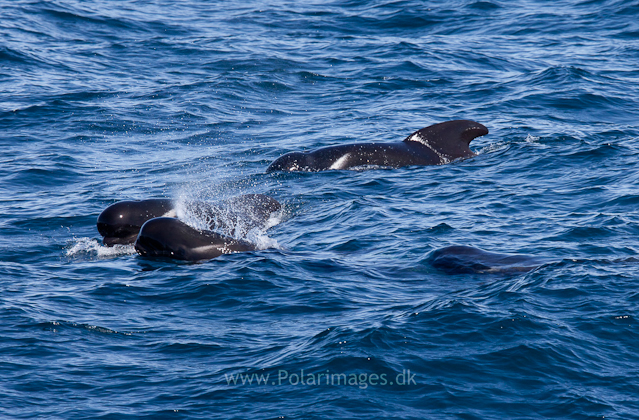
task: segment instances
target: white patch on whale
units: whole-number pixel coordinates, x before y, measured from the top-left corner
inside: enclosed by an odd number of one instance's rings
[[[435,153],[440,159],[440,164],[446,164],[450,162],[450,159],[445,156],[435,149],[429,144],[427,140],[420,136],[418,132],[416,132],[410,137],[409,141],[412,141],[417,142],[427,147]]]
[[[350,153],[347,153],[341,157],[336,161],[328,168],[331,170],[337,170],[344,169],[346,166],[347,161],[350,157]]]

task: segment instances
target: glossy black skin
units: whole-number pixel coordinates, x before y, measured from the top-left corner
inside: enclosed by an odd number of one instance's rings
[[[148,199],[150,200],[132,201],[124,201],[116,203],[106,208],[99,216],[97,220],[97,228],[99,232],[103,237],[103,243],[108,246],[112,246],[118,244],[130,244],[134,243],[141,227],[147,220],[157,217],[163,216],[170,212],[174,208],[172,200],[164,199]]]
[[[138,201],[124,201],[116,203],[106,208],[99,216],[97,222],[98,231],[103,237],[103,243],[108,246],[119,244],[134,244],[143,224],[151,219],[164,216],[175,217],[175,209],[172,200],[164,199],[150,199]],[[219,205],[215,205],[207,203],[191,203],[196,213],[200,213],[214,222],[213,228],[227,232],[231,235],[241,236],[252,228],[265,223],[273,212],[278,211],[281,207],[280,203],[270,197],[260,194],[248,194],[233,198]]]
[[[467,246],[451,246],[433,251],[428,258],[429,263],[434,267],[444,272],[453,274],[470,273],[517,273],[528,272],[550,261],[542,258],[524,255],[512,254],[502,254],[485,251],[480,249]]]
[[[469,149],[469,144],[474,138],[488,134],[488,129],[481,124],[470,120],[455,120],[433,125],[414,132],[402,142],[388,143],[370,143],[352,144],[328,147],[309,152],[294,152],[284,155],[277,159],[267,168],[266,172],[283,171],[319,171],[333,169],[347,169],[370,166],[395,168],[414,165],[437,165],[446,163],[456,159],[472,157],[476,155]]]
[[[199,261],[212,259],[224,254],[251,251],[255,249],[254,245],[248,242],[234,239],[230,237],[209,231],[200,231],[189,226],[177,219],[173,218],[160,217],[149,220],[142,227],[135,242],[135,249],[141,256],[167,258],[189,261]]]

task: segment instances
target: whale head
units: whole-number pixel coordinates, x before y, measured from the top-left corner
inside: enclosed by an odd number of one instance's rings
[[[312,156],[306,153],[298,152],[292,152],[284,155],[272,162],[266,170],[267,173],[271,172],[280,171],[290,172],[291,171],[299,171],[312,166]]]
[[[151,199],[139,201],[123,201],[113,204],[108,207],[98,216],[97,223],[97,228],[100,234],[104,237],[103,243],[108,246],[119,244],[132,244],[135,240],[142,225],[148,220],[152,218],[166,215],[170,215],[173,207],[171,200],[163,199]]]

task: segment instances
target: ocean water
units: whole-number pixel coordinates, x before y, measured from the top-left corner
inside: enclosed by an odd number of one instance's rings
[[[632,0],[392,1],[273,2],[23,0],[0,3],[0,416],[9,418],[100,419],[360,419],[420,419],[639,418],[638,290],[639,248],[639,2]],[[273,227],[250,238],[260,249],[196,264],[142,258],[130,247],[103,247],[94,222],[105,206],[124,199],[171,198],[182,204],[194,199],[214,202],[248,192],[275,196],[286,208]],[[472,119],[489,127],[490,134],[471,142],[477,157],[440,166],[310,173],[264,173],[269,163],[284,153],[346,143],[400,141],[417,129],[450,119]],[[527,255],[542,262],[530,271],[445,270],[433,264],[433,254],[455,244],[497,253]]]

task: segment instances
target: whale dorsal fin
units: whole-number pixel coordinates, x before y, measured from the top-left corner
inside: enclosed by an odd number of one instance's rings
[[[432,125],[421,129],[408,136],[404,141],[409,143],[414,142],[422,144],[449,159],[454,159],[464,157],[470,157],[476,155],[470,150],[469,145],[472,140],[478,137],[488,134],[488,129],[483,125],[471,120],[454,120]]]

